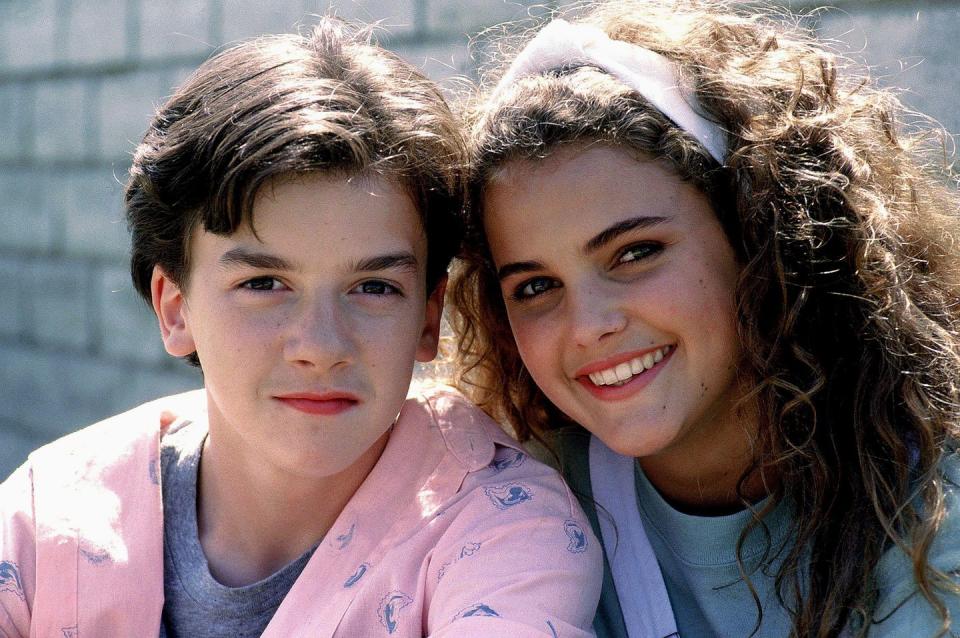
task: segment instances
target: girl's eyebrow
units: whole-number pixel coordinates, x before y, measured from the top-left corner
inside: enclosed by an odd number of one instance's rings
[[[599,233],[589,240],[585,245],[584,252],[591,253],[596,251],[616,238],[621,235],[632,230],[647,228],[669,221],[670,218],[661,216],[639,216],[620,221],[612,225]]]
[[[639,216],[620,221],[603,230],[588,241],[583,252],[593,253],[619,236],[632,230],[646,228],[670,221],[670,217],[658,216]],[[518,273],[531,272],[543,269],[541,262],[534,261],[511,262],[499,268],[497,272],[499,281]]]
[[[416,256],[409,252],[399,252],[397,253],[376,256],[364,259],[356,263],[353,267],[353,271],[357,272],[364,271],[375,271],[393,269],[400,269],[417,270],[419,263]]]
[[[532,261],[525,261],[521,262],[514,262],[506,264],[499,268],[497,272],[499,280],[503,280],[515,274],[540,270],[544,267],[540,262]]]

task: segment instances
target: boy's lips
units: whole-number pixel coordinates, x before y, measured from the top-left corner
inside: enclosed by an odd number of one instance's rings
[[[273,396],[274,398],[289,407],[304,413],[318,415],[335,415],[345,411],[359,404],[359,398],[349,393],[341,392],[314,393],[310,392],[296,392]]]

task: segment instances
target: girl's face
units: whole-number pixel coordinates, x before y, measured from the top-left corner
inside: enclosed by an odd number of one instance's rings
[[[543,161],[511,163],[488,186],[485,204],[485,227],[515,339],[524,362],[536,383],[553,403],[619,453],[639,457],[707,459],[743,440],[743,426],[736,421],[738,342],[735,323],[734,292],[738,271],[734,253],[706,197],[693,185],[682,181],[673,171],[656,161],[638,161],[624,150],[603,146],[559,150]]]

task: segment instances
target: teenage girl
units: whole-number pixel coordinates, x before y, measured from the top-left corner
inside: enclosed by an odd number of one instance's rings
[[[605,545],[608,568],[595,628],[601,636],[945,636],[960,613],[960,459],[955,451],[960,421],[960,227],[957,190],[943,164],[943,142],[935,127],[904,126],[902,104],[795,24],[717,1],[615,0],[595,4],[570,22],[555,19],[509,60],[471,114],[473,173],[472,239],[453,286],[464,388],[489,412],[512,425],[520,439],[537,438],[553,448]]]

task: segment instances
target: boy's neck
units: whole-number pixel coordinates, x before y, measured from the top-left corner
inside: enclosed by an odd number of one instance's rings
[[[378,460],[387,442],[389,432],[385,433],[358,461],[345,471],[328,477],[314,478],[295,476],[267,463],[245,463],[224,453],[217,445],[215,434],[211,432],[202,450],[197,490],[197,514],[199,539],[214,578],[226,586],[237,587],[252,584],[275,573],[321,541]]]

